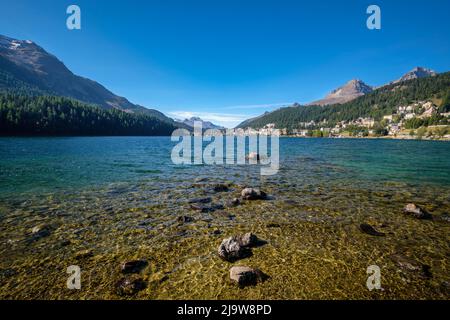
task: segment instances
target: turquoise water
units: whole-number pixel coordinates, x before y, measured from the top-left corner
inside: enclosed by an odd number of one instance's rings
[[[288,299],[449,299],[450,277],[450,226],[450,143],[434,141],[407,141],[364,139],[311,139],[281,138],[280,143],[280,170],[275,176],[261,177],[259,166],[242,165],[224,166],[184,166],[172,164],[170,157],[173,144],[168,137],[61,137],[57,138],[0,138],[0,281],[0,299]],[[228,280],[230,264],[217,257],[217,247],[226,236],[253,231],[268,244],[254,250],[254,255],[236,263],[258,268],[270,276],[269,280],[255,287],[240,289]],[[139,275],[148,287],[132,296],[118,296],[115,285],[122,275],[120,271],[121,262],[144,258],[149,264]],[[227,204],[247,186],[260,187],[270,196],[267,201],[245,201],[235,207]],[[79,265],[86,274],[81,290],[71,291],[65,287],[68,265]],[[366,267],[375,264],[381,267],[383,291],[368,291],[365,285],[367,278]],[[430,266],[433,277],[425,277],[418,271],[406,270],[392,259],[393,254]],[[429,221],[415,219],[402,213],[402,207],[412,202],[433,213],[434,219]],[[203,212],[191,207],[189,200],[210,196],[212,206],[220,209]],[[375,237],[362,233],[359,227],[361,223],[368,223],[384,233],[385,237]],[[31,233],[35,226],[43,226],[50,231],[38,238]],[[214,192],[214,186],[219,183],[228,185],[228,192]],[[179,216],[191,216],[192,222],[180,223]]]
[[[167,137],[85,137],[81,138],[0,138],[0,197],[15,197],[28,193],[57,192],[102,186],[114,183],[134,183],[143,181],[185,177],[196,177],[199,171],[205,174],[218,168],[181,167],[173,165],[170,158],[171,149],[175,144]],[[450,142],[422,141],[370,140],[340,139],[306,139],[282,138],[280,145],[280,160],[282,169],[293,170],[298,164],[298,160],[302,161],[303,167],[313,170],[325,164],[338,167],[345,171],[346,178],[350,178],[367,183],[373,181],[395,181],[416,184],[423,183],[450,186]],[[232,167],[222,167],[220,171],[231,176],[239,170]],[[317,179],[327,179],[327,175]]]

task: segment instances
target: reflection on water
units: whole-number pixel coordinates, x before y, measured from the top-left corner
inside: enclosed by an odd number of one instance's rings
[[[117,299],[115,284],[121,276],[120,263],[142,258],[150,262],[140,275],[147,284],[146,288],[130,298],[145,299],[307,299],[449,298],[449,274],[450,144],[441,142],[366,140],[280,139],[280,172],[274,176],[261,178],[258,166],[174,166],[170,161],[171,142],[169,138],[42,138],[38,139],[0,138],[0,298],[48,298],[73,299],[86,298]],[[219,259],[215,252],[222,239],[230,235],[251,231],[269,243],[254,250],[252,257],[233,263],[259,268],[271,276],[269,280],[254,287],[239,289],[228,280],[228,272],[232,264]],[[235,208],[226,205],[246,186],[259,186],[271,196],[268,201],[245,202]],[[400,267],[391,255],[401,255],[431,267],[432,277]],[[383,291],[369,291],[366,287],[366,268],[374,263],[381,268]],[[82,291],[66,290],[66,267],[78,264],[82,270]],[[417,220],[402,213],[403,206],[411,201],[434,214],[433,221]],[[224,209],[206,212],[192,210],[188,201],[200,197],[211,197],[213,205],[223,204]],[[386,237],[373,237],[358,230],[360,223],[368,223],[385,233]],[[229,192],[213,192],[216,183],[230,184]],[[36,226],[50,232],[39,238],[30,231]],[[193,217],[193,222],[180,222],[177,218],[183,215]]]

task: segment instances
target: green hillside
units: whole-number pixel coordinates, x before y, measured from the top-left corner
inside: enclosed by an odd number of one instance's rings
[[[296,105],[284,108],[274,111],[253,119],[247,120],[237,127],[242,128],[251,127],[257,129],[263,127],[267,124],[272,123],[279,129],[286,128],[289,130],[298,128],[300,123],[313,121],[317,123],[326,120],[328,128],[341,121],[352,121],[362,117],[370,117],[375,119],[375,121],[381,121],[383,116],[392,114],[396,111],[398,106],[410,104],[417,101],[432,100],[438,104],[439,112],[450,112],[450,71],[433,77],[417,79],[398,83],[385,86],[347,103],[323,106],[314,106],[316,105],[304,106]],[[438,123],[441,119],[438,115],[431,120],[429,124]]]

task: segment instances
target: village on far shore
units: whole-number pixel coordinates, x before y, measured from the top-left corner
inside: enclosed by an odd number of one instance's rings
[[[281,136],[296,137],[302,137],[306,138],[310,137],[347,138],[377,138],[435,140],[450,140],[450,112],[444,113],[438,113],[438,107],[431,101],[421,101],[412,104],[398,107],[395,113],[383,117],[381,121],[377,121],[373,118],[367,117],[365,118],[361,117],[352,121],[340,121],[331,127],[326,119],[320,122],[311,121],[309,122],[299,122],[297,128],[293,129],[283,128],[276,128],[276,124],[270,123],[260,129],[246,128],[246,134],[266,134],[270,135],[278,129]],[[448,124],[432,125],[421,125],[425,120],[437,115],[446,118]],[[244,129],[233,129],[235,134],[239,135],[243,133]]]

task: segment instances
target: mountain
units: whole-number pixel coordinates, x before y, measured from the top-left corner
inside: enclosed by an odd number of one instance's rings
[[[450,112],[450,71],[430,77],[421,77],[414,79],[390,84],[376,89],[355,99],[345,103],[319,106],[313,105],[299,106],[298,104],[276,110],[253,119],[247,120],[240,124],[237,128],[245,128],[249,127],[257,129],[261,128],[270,123],[274,123],[277,129],[298,129],[303,127],[305,123],[314,122],[313,126],[319,127],[322,126],[332,127],[340,121],[352,121],[362,117],[369,117],[375,119],[375,121],[381,121],[385,115],[391,115],[397,112],[397,107],[413,104],[418,101],[434,101],[442,112]],[[327,124],[323,124],[324,120]]]
[[[391,88],[391,90],[404,89],[399,87],[400,83],[407,83],[413,80],[428,79],[432,79],[439,76],[434,70],[421,67],[417,67],[403,75],[400,79],[391,82],[386,85],[379,87],[372,87],[358,79],[351,80],[341,87],[334,90],[323,99],[312,102],[302,106],[297,103],[289,107],[276,110],[251,119],[246,120],[237,126],[239,128],[252,127],[259,128],[268,123],[273,123],[278,124],[278,128],[284,127],[281,124],[290,124],[286,127],[296,127],[293,123],[297,115],[302,114],[301,118],[309,121],[314,120],[314,116],[323,113],[323,110],[316,110],[308,107],[316,107],[320,106],[326,109],[326,113],[334,114],[340,112],[340,115],[335,118],[344,118],[350,114],[353,116],[353,112],[348,112],[344,107],[334,111],[330,111],[327,107],[332,107],[354,105],[350,102],[357,101],[365,101],[360,99],[365,96],[369,95],[373,97],[373,92],[376,95],[381,92],[385,93],[385,88]],[[440,90],[445,92],[445,89]]]
[[[201,118],[197,117],[192,117],[189,119],[185,119],[182,123],[192,128],[194,127],[194,122],[201,122],[202,124],[202,128],[205,129],[223,129],[225,128],[214,124],[211,122],[202,120]]]
[[[361,96],[370,93],[375,89],[362,81],[358,79],[354,79],[346,83],[345,85],[334,90],[323,99],[309,103],[308,105],[322,105],[320,106],[328,105],[344,103],[348,102]],[[388,83],[388,85],[411,80],[416,79],[434,76],[438,75],[435,71],[422,67],[416,67],[402,76],[402,77],[392,82]]]
[[[132,103],[125,98],[116,95],[97,82],[74,74],[55,56],[47,52],[41,47],[32,41],[26,40],[19,40],[0,35],[0,90],[26,91],[36,95],[52,95],[72,98],[90,104],[94,104],[106,109],[118,109],[130,113],[141,113],[155,117],[161,120],[172,124],[175,122],[157,110],[149,109]]]
[[[428,77],[435,76],[438,74],[433,70],[421,67],[417,67],[403,75],[400,79],[391,82],[391,84],[399,83],[400,82],[416,79]]]
[[[309,105],[328,105],[333,104],[344,103],[371,92],[373,91],[373,88],[362,81],[358,79],[353,79],[342,86],[334,90],[323,99],[309,103]]]

